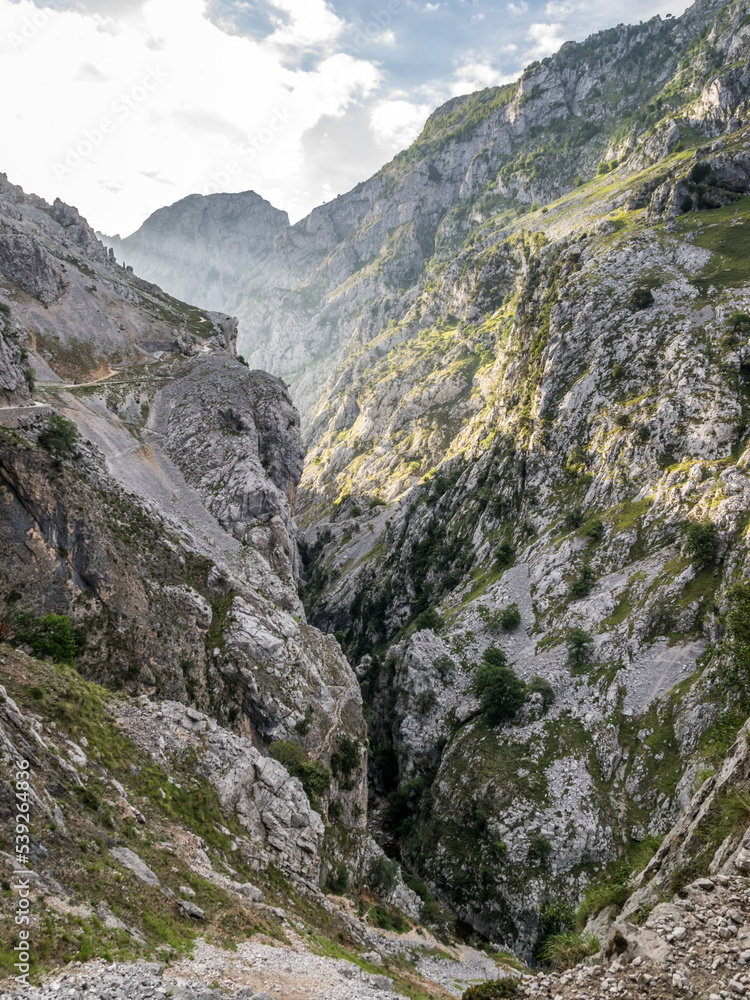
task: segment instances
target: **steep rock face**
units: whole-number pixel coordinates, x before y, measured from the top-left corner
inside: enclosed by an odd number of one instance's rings
[[[12,324],[30,349],[30,364],[41,382],[88,381],[127,367],[156,361],[165,354],[190,356],[205,350],[226,349],[233,351],[236,340],[236,322],[223,314],[202,312],[178,301],[117,265],[113,255],[103,246],[77,210],[58,201],[51,205],[8,182],[4,174],[0,175],[0,296],[11,312]]]
[[[289,227],[288,213],[276,209],[253,191],[235,194],[192,195],[152,214],[135,233],[125,238],[101,236],[104,244],[113,249],[118,260],[133,268],[137,274],[157,284],[178,299],[209,309],[225,310],[239,279],[267,256],[275,239]]]
[[[249,836],[248,855],[251,851],[259,868],[273,862],[308,876],[319,874],[320,854],[324,832],[324,821],[311,807],[300,781],[294,777],[277,761],[260,753],[247,739],[221,728],[212,718],[176,702],[163,701],[157,705],[143,699],[138,706],[127,702],[118,714],[118,722],[135,743],[160,762],[181,758],[192,752],[196,755],[198,772],[203,775],[217,792],[219,802],[225,814],[236,817]]]
[[[344,736],[359,747],[365,731],[357,682],[337,643],[306,624],[296,585],[298,562],[293,507],[303,459],[298,417],[283,383],[262,372],[251,372],[233,356],[237,324],[225,316],[188,307],[118,266],[75,210],[58,202],[53,207],[5,182],[0,190],[1,240],[15,265],[0,264],[0,290],[20,342],[2,336],[4,403],[28,403],[28,379],[17,374],[25,351],[45,386],[31,405],[0,408],[0,422],[13,424],[0,438],[2,596],[6,614],[67,614],[87,637],[77,656],[81,669],[104,683],[198,704],[240,729],[260,747],[275,739],[300,741],[309,755],[327,764]],[[319,795],[325,808],[336,800],[339,816],[356,827],[364,824],[366,793],[363,754],[346,783],[333,779]],[[44,305],[36,277],[48,273],[37,261],[48,258],[65,279],[58,298]],[[41,252],[22,259],[12,256],[18,239]],[[81,387],[60,384],[73,377]]]
[[[21,343],[20,332],[14,328],[11,312],[7,304],[4,310],[0,310],[0,406],[26,404],[30,399],[32,378],[28,369],[28,352]]]
[[[425,263],[434,257],[448,263],[472,226],[499,213],[512,219],[535,202],[549,203],[596,173],[598,161],[627,160],[631,169],[640,169],[667,154],[679,141],[682,130],[698,127],[705,135],[715,135],[730,125],[746,98],[747,26],[743,24],[741,4],[714,1],[696,3],[681,18],[610,29],[580,44],[568,43],[557,54],[529,68],[518,83],[455,99],[433,113],[416,143],[368,181],[313,212],[278,240],[267,260],[243,279],[230,306],[241,322],[240,348],[252,362],[290,380],[305,421],[330,403],[319,399],[330,369],[325,359],[358,351],[390,323],[400,321],[412,305],[424,277]],[[725,61],[718,75],[714,72],[719,59]]]
[[[406,292],[402,319],[341,353],[309,433],[313,442],[300,494],[301,517],[308,527],[303,576],[312,621],[343,632],[372,714],[374,802],[384,807],[403,857],[468,923],[532,955],[545,907],[556,899],[577,903],[591,877],[650,837],[662,837],[689,803],[699,774],[718,765],[742,720],[725,691],[724,614],[733,607],[735,585],[748,579],[747,391],[750,296],[747,280],[747,125],[731,122],[723,138],[706,143],[698,136],[640,170],[621,166],[522,220],[501,215],[478,226],[450,259],[433,261],[415,299]],[[489,649],[501,650],[527,686],[527,700],[511,721],[490,725],[476,692],[477,670]],[[735,51],[748,37],[732,4],[706,36]],[[689,541],[695,526],[706,532],[708,546],[699,557]],[[567,645],[573,628],[584,631],[583,650]]]

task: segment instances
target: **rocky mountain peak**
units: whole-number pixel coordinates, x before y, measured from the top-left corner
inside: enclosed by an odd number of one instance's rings
[[[191,195],[152,214],[135,233],[126,238],[101,236],[103,242],[114,250],[117,259],[133,267],[136,273],[160,286],[179,299],[214,310],[223,310],[241,276],[253,268],[269,254],[276,238],[290,226],[287,213],[279,210],[253,191],[232,194]]]

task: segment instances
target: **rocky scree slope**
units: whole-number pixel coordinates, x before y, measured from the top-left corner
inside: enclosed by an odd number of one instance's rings
[[[369,704],[375,817],[407,866],[474,928],[531,956],[549,931],[548,915],[582,900],[590,883],[662,838],[689,803],[694,789],[722,761],[749,709],[736,673],[748,666],[738,650],[737,615],[746,614],[750,482],[747,477],[750,175],[750,133],[744,123],[748,26],[744,4],[697,5],[668,31],[697,31],[694,52],[699,71],[709,49],[725,54],[683,106],[679,141],[648,150],[646,134],[630,159],[529,215],[481,220],[450,259],[434,259],[400,320],[342,352],[314,426],[299,508],[307,530],[304,581],[310,617],[325,630],[340,632]],[[476,686],[478,666],[502,652],[526,685],[526,702],[501,725],[483,712]],[[732,94],[720,109],[707,95]]]
[[[255,268],[271,251],[275,238],[290,227],[287,213],[276,209],[253,191],[234,194],[192,195],[153,213],[134,234],[124,238],[99,235],[104,245],[112,249],[119,261],[133,268],[136,273],[163,288],[178,299],[210,309],[225,310],[236,289],[238,282],[246,272]]]
[[[321,207],[279,236],[269,257],[242,280],[228,308],[240,318],[240,350],[255,364],[288,379],[307,426],[330,405],[327,394],[320,398],[330,370],[330,360],[370,342],[389,324],[400,322],[413,306],[425,282],[425,271],[431,261],[448,264],[475,226],[499,214],[508,221],[538,204],[547,204],[596,175],[598,164],[625,161],[625,172],[644,168],[699,131],[705,135],[722,133],[747,98],[746,4],[721,0],[699,0],[681,17],[612,28],[581,43],[567,43],[557,54],[529,67],[517,83],[454,99],[431,116],[417,141],[366,182]]]
[[[110,686],[199,706],[252,740],[261,753],[275,740],[318,778],[314,797],[324,817],[332,806],[342,824],[361,829],[366,817],[365,731],[358,684],[337,643],[307,624],[296,586],[297,554],[293,506],[303,459],[298,416],[281,381],[261,372],[249,372],[233,355],[236,326],[228,317],[188,307],[118,266],[75,210],[58,202],[51,206],[3,180],[0,190],[0,285],[4,403],[0,410],[0,591],[3,634],[26,648],[75,659],[83,674]],[[324,878],[316,839],[306,841],[310,864]],[[347,748],[346,766],[328,768],[343,744]],[[27,367],[38,376],[34,400],[28,400],[33,378]]]
[[[0,845],[0,968],[2,997],[65,995],[152,996],[167,993],[186,998],[267,997],[266,989],[303,999],[457,995],[415,969],[415,961],[449,961],[455,980],[498,973],[498,966],[484,954],[464,948],[448,957],[424,931],[402,939],[379,932],[362,909],[360,919],[317,887],[325,824],[309,803],[301,782],[276,761],[259,753],[250,740],[218,725],[211,717],[181,703],[115,694],[81,678],[72,666],[47,664],[1,644],[0,729],[0,813],[3,829]],[[52,968],[59,972],[54,984],[37,989],[12,983],[17,939],[14,844],[16,761],[29,761],[30,883],[32,981]],[[372,904],[386,905],[369,864],[350,875]],[[370,862],[365,835],[350,831]]]

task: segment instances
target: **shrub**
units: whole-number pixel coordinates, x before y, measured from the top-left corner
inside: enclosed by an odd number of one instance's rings
[[[508,998],[517,996],[518,986],[516,979],[504,978],[497,980],[491,980],[469,987],[462,995],[462,1000],[504,1000]]]
[[[441,629],[444,623],[442,618],[434,607],[429,607],[423,611],[414,619],[413,626],[415,631],[430,629],[437,632]]]
[[[355,504],[356,505],[352,505],[349,511],[349,516],[355,518],[361,516],[363,510],[359,506]]]
[[[573,930],[576,926],[576,915],[572,907],[560,900],[548,900],[540,905],[538,935],[534,951],[535,956],[538,957],[542,951],[546,942],[550,937]]]
[[[592,636],[581,628],[576,627],[569,629],[566,639],[566,645],[568,656],[568,663],[573,666],[581,666],[588,662],[593,644],[593,640]]]
[[[620,379],[624,375],[625,371],[625,366],[620,362],[616,362],[612,369],[612,377],[615,379]]]
[[[595,542],[601,541],[604,536],[604,523],[599,519],[592,521],[585,533],[586,536]]]
[[[346,651],[347,643],[347,636],[345,631],[341,630],[336,630],[333,634],[335,638],[341,647],[342,651]]]
[[[574,186],[577,188],[582,186],[586,183],[584,179],[581,175],[577,175],[574,181]]]
[[[691,212],[694,206],[694,202],[692,197],[688,193],[683,199],[681,203],[681,212],[684,214]]]
[[[360,744],[346,733],[338,739],[336,747],[331,756],[331,770],[334,776],[338,778],[348,779],[359,767],[360,761]]]
[[[237,354],[236,357],[238,362],[244,366],[249,368],[249,365],[247,361],[243,355],[241,354]]]
[[[385,855],[380,855],[373,865],[371,872],[371,877],[374,888],[382,894],[386,895],[392,891],[395,886],[397,881],[398,863],[395,859],[390,859]]]
[[[585,563],[582,567],[579,578],[572,583],[570,589],[571,596],[575,599],[581,598],[587,596],[591,590],[596,578],[593,570],[589,564]]]
[[[433,689],[428,689],[419,693],[415,700],[415,706],[419,715],[426,715],[437,705],[438,701],[437,695]]]
[[[539,693],[542,698],[543,707],[545,711],[555,702],[555,693],[553,688],[549,681],[539,676],[535,676],[527,686],[528,693]]]
[[[564,521],[565,524],[568,529],[573,530],[578,528],[584,523],[585,517],[583,509],[579,504],[566,513]]]
[[[651,439],[652,433],[649,427],[645,425],[640,425],[635,432],[635,439],[638,444],[645,444]]]
[[[500,615],[500,623],[503,630],[508,631],[512,631],[518,627],[521,623],[521,615],[517,603],[514,603],[503,609]]]
[[[609,163],[605,161],[601,161],[597,167],[597,175],[602,175],[607,173],[610,171],[610,167]]]
[[[544,944],[540,952],[540,958],[547,964],[561,970],[571,968],[598,952],[600,948],[599,942],[595,935],[589,933],[577,934],[571,931],[550,936]]]
[[[690,176],[690,180],[697,184],[701,184],[707,179],[711,172],[712,168],[710,164],[705,162],[698,162],[693,167]]]
[[[344,862],[340,862],[336,869],[332,869],[328,876],[326,883],[326,891],[335,895],[340,895],[346,890],[349,880],[349,874],[346,866]]]
[[[631,422],[631,416],[627,413],[618,413],[614,418],[614,422],[617,427],[624,429],[630,426]]]
[[[400,913],[380,905],[374,905],[367,913],[367,917],[374,926],[380,929],[392,931],[400,934],[408,932],[411,928],[409,924]]]
[[[55,413],[50,416],[45,428],[40,433],[38,437],[39,445],[59,457],[72,456],[75,452],[75,446],[79,439],[79,434],[74,424],[59,414]]]
[[[499,569],[506,569],[513,565],[516,554],[515,549],[510,542],[505,541],[500,544],[495,555],[495,560],[496,564]]]
[[[38,657],[50,656],[57,662],[72,662],[79,647],[79,641],[76,629],[67,615],[45,614],[38,618],[29,612],[19,611],[11,615],[14,645],[28,645]]]
[[[474,680],[474,690],[480,700],[481,709],[487,721],[491,726],[495,726],[513,717],[524,702],[526,695],[525,685],[507,662],[507,658],[501,650],[495,647],[489,647],[483,654],[484,662],[477,670]]]
[[[532,835],[528,853],[529,858],[538,860],[542,862],[546,861],[551,854],[553,849],[549,840],[541,833]]]
[[[629,300],[629,306],[632,311],[639,311],[647,308],[654,304],[654,297],[651,288],[647,287],[641,287],[633,291]]]
[[[311,801],[316,800],[327,791],[331,783],[331,771],[320,761],[311,761],[300,744],[291,740],[278,740],[272,742],[268,748],[269,754],[285,766],[292,776],[299,778],[308,797]]]
[[[750,703],[750,583],[742,583],[731,587],[727,593],[728,607],[724,620],[725,632],[724,645],[728,655],[720,671],[721,685],[727,693],[738,700],[739,704],[745,709]]]
[[[735,312],[728,320],[728,326],[734,334],[748,336],[750,336],[750,314],[743,312]]]
[[[688,520],[684,525],[685,543],[685,549],[688,555],[692,556],[695,563],[702,566],[713,562],[716,556],[718,544],[718,533],[715,524],[710,521],[697,522]]]

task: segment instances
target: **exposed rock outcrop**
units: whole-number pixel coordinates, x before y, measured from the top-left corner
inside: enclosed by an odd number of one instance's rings
[[[276,209],[253,191],[234,194],[191,195],[152,214],[135,233],[125,238],[100,236],[105,245],[113,249],[118,260],[134,269],[137,274],[158,285],[180,300],[209,309],[225,310],[241,277],[260,263],[271,251],[274,240],[290,226],[287,213]]]

